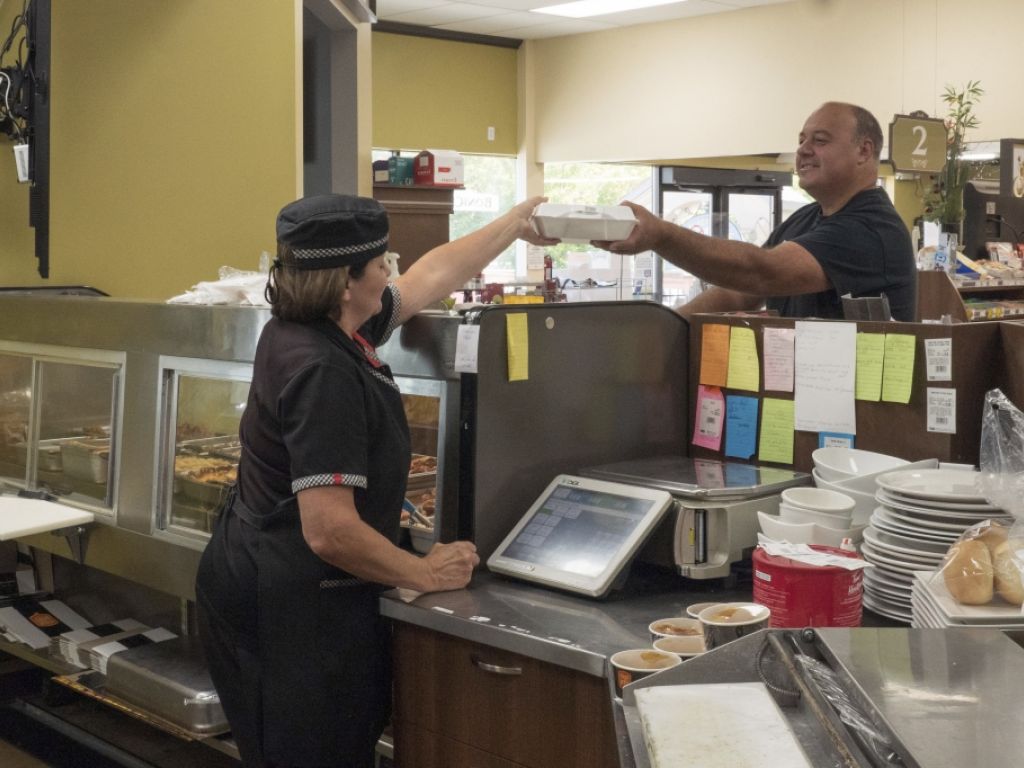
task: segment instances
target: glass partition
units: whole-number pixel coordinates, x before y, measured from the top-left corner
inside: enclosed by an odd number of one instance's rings
[[[32,358],[25,356],[0,353],[0,481],[23,487],[27,476],[27,470],[29,427],[32,402]]]
[[[38,451],[34,485],[48,489],[60,496],[94,505],[98,502],[108,508],[113,507],[114,472],[116,464],[111,437],[114,430],[118,399],[119,367],[67,362],[41,361],[39,365],[37,388],[39,403]]]
[[[221,365],[207,363],[208,372],[164,369],[164,379],[168,432],[165,455],[174,457],[163,465],[165,494],[160,528],[189,535],[208,534],[212,528],[212,522],[227,491],[236,479],[241,450],[238,435],[240,421],[248,396],[251,366]]]

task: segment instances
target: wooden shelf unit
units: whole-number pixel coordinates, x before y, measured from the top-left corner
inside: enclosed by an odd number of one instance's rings
[[[918,293],[917,320],[937,320],[949,314],[953,322],[968,322],[1013,319],[1024,316],[1024,279],[974,280],[953,279],[947,273],[940,271],[920,271],[918,275]],[[1012,301],[1019,303],[1019,309],[1002,309],[984,310],[970,306],[967,298],[988,300],[996,302]]]

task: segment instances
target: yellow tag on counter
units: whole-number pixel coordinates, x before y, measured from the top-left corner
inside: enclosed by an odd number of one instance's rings
[[[529,380],[529,344],[527,315],[523,313],[508,313],[506,317],[508,376],[508,381],[518,381]]]

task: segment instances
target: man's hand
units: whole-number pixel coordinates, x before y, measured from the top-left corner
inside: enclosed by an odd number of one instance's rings
[[[657,244],[660,240],[665,222],[654,215],[644,207],[628,201],[621,203],[633,210],[637,223],[628,238],[618,241],[592,241],[591,244],[599,248],[617,253],[634,254],[651,250],[657,250]]]

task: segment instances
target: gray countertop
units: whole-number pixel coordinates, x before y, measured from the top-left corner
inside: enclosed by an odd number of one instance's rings
[[[632,577],[624,590],[602,600],[559,592],[511,580],[484,571],[476,573],[468,589],[423,595],[406,603],[397,590],[384,593],[380,609],[384,616],[603,678],[606,658],[618,650],[650,647],[648,626],[652,621],[670,616],[685,615],[686,606],[700,602],[719,602],[751,599],[751,587],[726,588],[720,580],[704,582],[686,581],[678,577],[647,580]]]

